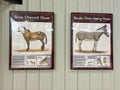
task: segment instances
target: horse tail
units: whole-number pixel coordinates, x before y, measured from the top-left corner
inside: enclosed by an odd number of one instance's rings
[[[78,34],[79,33],[76,33],[75,42],[77,42]]]
[[[45,33],[45,42],[47,45],[47,37]]]

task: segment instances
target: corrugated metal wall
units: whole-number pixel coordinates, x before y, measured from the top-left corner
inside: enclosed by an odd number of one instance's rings
[[[120,84],[119,86],[120,80],[120,29],[120,0],[23,0],[23,5],[10,5],[6,7],[0,9],[2,9],[0,12],[0,90],[120,90]],[[53,70],[20,70],[12,71],[8,70],[9,64],[9,12],[10,10],[25,11],[51,11],[55,13],[55,52],[55,69]],[[80,71],[74,70],[70,70],[70,21],[70,16],[71,12],[82,12],[103,13],[113,13],[113,45],[114,51],[114,70],[84,70]]]

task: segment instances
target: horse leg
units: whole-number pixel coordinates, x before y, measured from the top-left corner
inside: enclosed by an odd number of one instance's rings
[[[30,50],[29,49],[29,43],[30,45],[29,41],[25,41],[27,42],[27,47],[26,51]]]
[[[94,41],[94,44],[93,51],[96,51],[97,47],[97,41]]]
[[[82,51],[81,45],[82,43],[82,41],[80,41],[78,42],[79,50],[80,51]]]
[[[41,49],[43,51],[45,47],[44,44],[43,40],[42,42],[41,40],[42,44]]]

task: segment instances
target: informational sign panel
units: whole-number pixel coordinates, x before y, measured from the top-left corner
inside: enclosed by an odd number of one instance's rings
[[[54,69],[54,13],[52,12],[40,12],[22,11],[11,11],[10,14],[10,64],[9,69],[13,70],[17,69],[15,70],[38,69]]]
[[[113,62],[112,45],[112,25],[112,14],[108,14],[92,13],[72,13],[71,16],[71,69],[75,70],[78,69],[88,69],[86,70],[93,69],[113,69]]]

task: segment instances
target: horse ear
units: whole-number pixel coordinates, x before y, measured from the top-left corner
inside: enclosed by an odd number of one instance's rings
[[[106,27],[107,27],[106,23],[105,26]]]
[[[30,32],[30,30],[28,28],[27,30]]]
[[[25,27],[22,28],[27,29]]]

